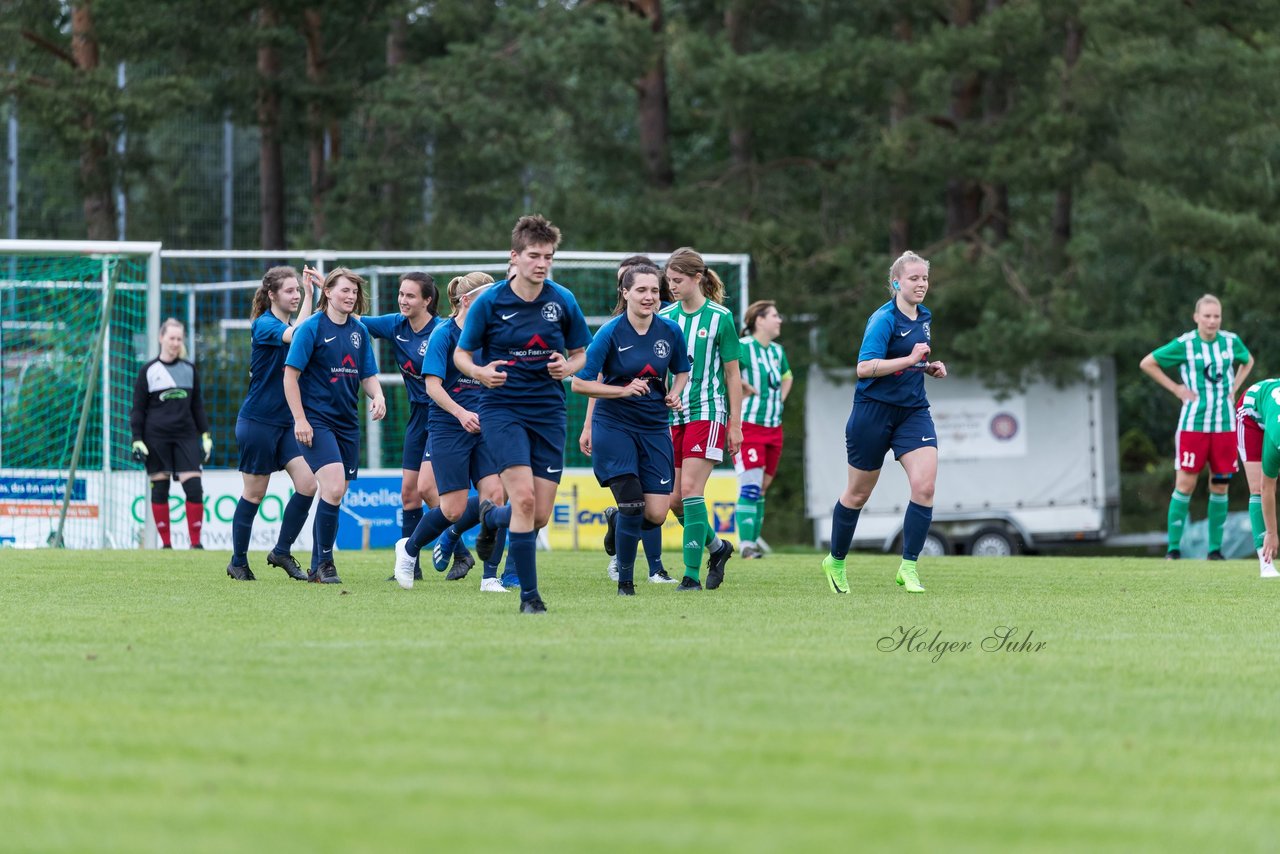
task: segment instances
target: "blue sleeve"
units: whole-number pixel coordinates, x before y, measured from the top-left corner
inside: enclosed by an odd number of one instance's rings
[[[612,343],[612,334],[617,321],[611,321],[599,329],[587,348],[585,365],[577,375],[580,379],[590,381],[597,381],[602,371]]]
[[[439,324],[429,337],[426,353],[423,358],[421,373],[425,375],[436,376],[443,380],[447,374],[448,367],[452,364],[448,331],[443,324]]]
[[[364,340],[364,344],[361,348],[360,380],[362,380],[378,373],[378,368],[371,337],[365,328]]]
[[[286,359],[286,366],[295,368],[299,370],[305,370],[313,354],[316,335],[316,325],[312,323],[304,323],[297,328],[291,342],[288,355]]]
[[[374,338],[390,339],[394,337],[396,324],[402,315],[398,313],[375,316],[363,316],[360,321]]]
[[[687,349],[687,341],[682,330],[678,324],[668,321],[672,333],[674,350],[669,365],[669,371],[674,374],[685,373],[691,371],[691,364],[688,357]]]
[[[252,324],[252,342],[257,345],[264,346],[283,346],[283,334],[289,327],[273,314],[269,312],[258,317]]]
[[[566,304],[566,315],[564,323],[564,338],[567,351],[571,350],[586,347],[592,343],[592,337],[580,307],[572,293],[567,291],[563,291]]]
[[[858,356],[859,362],[871,359],[885,358],[888,351],[889,342],[894,326],[892,315],[886,312],[878,312],[869,319]]]
[[[490,288],[475,301],[469,311],[460,337],[457,346],[465,351],[472,352],[479,350],[484,346],[487,335],[487,329],[492,317],[492,288]]]

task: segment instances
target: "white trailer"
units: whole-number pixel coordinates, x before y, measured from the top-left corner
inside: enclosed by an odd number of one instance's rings
[[[1043,381],[1001,399],[971,376],[958,371],[942,380],[926,379],[939,448],[939,466],[932,523],[924,554],[1011,555],[1056,544],[1101,541],[1118,530],[1120,490],[1114,365],[1108,358],[1086,361],[1080,381],[1061,387]],[[806,396],[806,514],[813,520],[815,545],[829,547],[832,506],[846,485],[845,425],[850,411],[856,379],[852,370],[826,371],[815,368],[809,374]],[[909,489],[905,474],[889,453],[875,491],[860,515],[853,547],[897,551]]]

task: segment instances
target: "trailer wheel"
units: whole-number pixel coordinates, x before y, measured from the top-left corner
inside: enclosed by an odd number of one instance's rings
[[[949,543],[942,535],[930,532],[926,536],[921,552],[921,556],[936,557],[946,556],[951,553],[951,548]]]
[[[1018,538],[1002,529],[993,527],[979,530],[971,539],[969,545],[969,554],[973,556],[986,557],[1007,557],[1016,555],[1021,552],[1021,545]]]
[[[923,557],[939,557],[949,555],[953,553],[952,545],[944,535],[931,531],[927,533],[919,555]],[[889,552],[901,552],[903,544],[903,539],[900,533],[893,542]]]

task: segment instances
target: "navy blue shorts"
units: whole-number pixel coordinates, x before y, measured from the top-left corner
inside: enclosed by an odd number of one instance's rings
[[[530,420],[527,412],[518,412],[486,406],[480,415],[482,434],[499,472],[518,466],[530,466],[534,477],[560,483],[564,466],[564,447],[567,429],[564,416],[554,423]]]
[[[433,459],[432,466],[438,491],[441,495],[467,489],[473,484],[478,485],[482,478],[497,474],[499,469],[482,435],[468,432],[459,426],[455,429],[443,428],[438,425],[430,434],[429,443]]]
[[[428,414],[429,408],[428,404],[411,403],[410,417],[405,429],[402,462],[402,469],[415,471],[419,470],[422,461],[430,459],[425,454],[428,444]]]
[[[325,425],[312,422],[313,434],[312,447],[301,447],[301,453],[314,473],[327,464],[339,463],[343,465],[346,481],[356,480],[358,472],[359,448],[358,433],[351,434],[338,432]]]
[[[239,471],[253,475],[269,475],[284,468],[292,460],[303,455],[292,428],[266,424],[251,419],[237,418],[235,431],[239,452]]]
[[[883,465],[885,454],[892,448],[896,461],[909,452],[922,447],[937,447],[936,433],[929,409],[903,407],[864,398],[855,402],[846,426],[846,447],[848,464],[853,468],[865,471],[879,470]]]
[[[613,422],[593,417],[591,429],[592,467],[599,484],[604,486],[617,477],[631,475],[639,478],[643,492],[647,494],[669,494],[673,491],[674,453],[670,431],[665,429],[658,432],[628,429]]]

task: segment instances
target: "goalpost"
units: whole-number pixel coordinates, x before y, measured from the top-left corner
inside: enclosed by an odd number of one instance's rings
[[[141,527],[127,524],[135,494],[145,487],[145,475],[131,462],[129,416],[134,378],[141,360],[145,360],[159,329],[160,243],[129,242],[0,240],[0,545],[19,547],[136,548]]]

